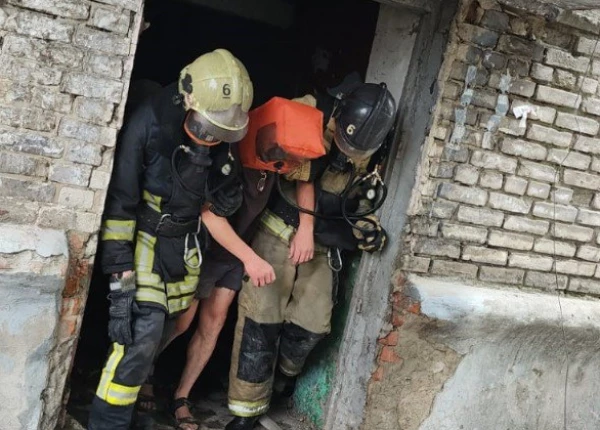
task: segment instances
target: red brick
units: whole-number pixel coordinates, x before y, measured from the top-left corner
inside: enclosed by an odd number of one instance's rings
[[[82,308],[81,303],[82,301],[81,297],[67,297],[63,299],[61,313],[64,317],[68,316],[72,316],[76,317],[80,315]]]
[[[69,263],[69,268],[66,283],[63,292],[63,297],[71,297],[76,295],[84,289],[88,285],[92,270],[92,266],[89,262],[89,260],[83,260],[71,259]]]
[[[392,325],[395,327],[399,327],[403,325],[405,321],[403,316],[395,312],[392,318]]]
[[[395,346],[398,344],[399,336],[399,332],[395,331],[391,331],[388,335],[378,341],[383,345],[391,346]]]
[[[68,339],[76,335],[77,331],[77,318],[73,317],[67,317],[61,319],[59,329],[59,341],[63,341]]]
[[[78,257],[82,257],[85,247],[86,243],[90,235],[74,232],[70,232],[68,237],[69,245],[69,249],[72,256]]]
[[[420,303],[414,303],[410,305],[409,305],[407,309],[408,312],[415,314],[420,314],[421,310],[420,305]]]
[[[78,316],[83,313],[82,304],[83,301],[81,297],[76,297],[71,300],[73,300],[72,309],[72,315]]]
[[[384,374],[384,370],[382,366],[379,366],[376,370],[372,375],[373,382],[374,381],[378,382],[382,380],[383,380]]]
[[[399,288],[403,288],[405,286],[406,280],[405,276],[401,270],[397,270],[392,276],[392,283],[395,287]]]
[[[389,346],[384,346],[381,351],[380,358],[380,362],[387,363],[397,363],[401,361],[402,360],[400,356],[396,353],[393,347]]]
[[[395,304],[401,304],[404,298],[402,294],[400,292],[396,292],[392,294],[392,302]]]
[[[407,303],[407,298],[400,292],[396,292],[391,295],[392,309],[395,311],[399,311],[405,308]]]

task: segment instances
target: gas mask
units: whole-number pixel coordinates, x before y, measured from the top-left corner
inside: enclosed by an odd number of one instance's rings
[[[202,146],[206,147],[219,144],[221,140],[211,134],[201,119],[201,115],[197,112],[190,110],[186,115],[184,123],[184,130],[193,143],[197,144],[194,146]]]

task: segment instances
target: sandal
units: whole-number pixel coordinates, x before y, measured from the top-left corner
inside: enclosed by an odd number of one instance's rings
[[[146,394],[139,392],[137,398],[137,407],[138,411],[145,412],[145,413],[154,412],[157,410],[156,398],[154,394]],[[144,383],[143,386],[148,386],[152,387],[152,393],[153,391],[153,385],[149,383]]]
[[[181,398],[174,399],[171,410],[172,416],[177,426],[176,429],[179,430],[189,430],[182,426],[186,424],[193,425],[197,426],[196,430],[200,430],[200,421],[191,415],[191,417],[177,418],[175,412],[180,408],[185,406],[190,409],[190,414],[193,404],[185,397],[179,397]]]

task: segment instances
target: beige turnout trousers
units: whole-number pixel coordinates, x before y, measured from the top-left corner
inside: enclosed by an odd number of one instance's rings
[[[327,249],[316,244],[314,258],[309,262],[296,266],[289,260],[289,239],[293,233],[293,228],[285,225],[279,218],[268,212],[262,217],[260,228],[252,244],[254,251],[273,266],[277,279],[273,284],[259,288],[255,287],[249,282],[244,283],[239,298],[239,313],[235,331],[229,387],[229,407],[233,415],[247,417],[261,415],[268,410],[271,396],[274,370],[277,364],[284,375],[295,376],[300,373],[307,357],[314,347],[330,330],[330,322],[333,305],[332,290],[332,272],[328,263]]]

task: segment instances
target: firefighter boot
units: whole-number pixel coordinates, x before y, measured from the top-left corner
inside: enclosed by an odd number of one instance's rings
[[[252,417],[236,417],[232,420],[226,425],[225,430],[252,430],[259,418],[258,416]]]
[[[278,368],[275,374],[273,386],[273,394],[280,399],[287,399],[291,397],[294,393],[297,377],[298,376],[290,376],[283,374]]]

